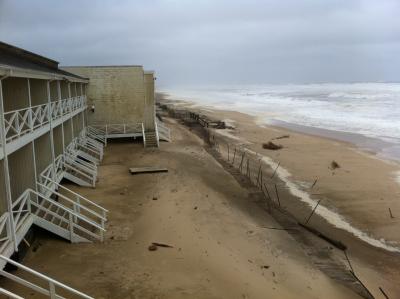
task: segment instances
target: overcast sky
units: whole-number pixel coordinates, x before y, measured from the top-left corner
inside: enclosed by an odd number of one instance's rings
[[[272,83],[332,82],[361,81],[400,81],[400,0],[241,0],[211,0],[207,1],[161,0],[124,1],[58,0],[0,0],[0,40],[57,60],[63,65],[139,64],[156,71],[159,85],[169,87],[184,85]]]

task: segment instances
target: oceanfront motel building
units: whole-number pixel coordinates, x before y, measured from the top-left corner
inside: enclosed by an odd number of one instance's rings
[[[108,211],[94,202],[63,186],[60,182],[65,178],[81,186],[95,187],[98,166],[103,157],[103,150],[109,138],[129,137],[142,138],[145,146],[158,146],[161,132],[165,139],[169,139],[167,129],[155,120],[154,95],[154,76],[152,72],[144,72],[142,66],[75,67],[60,69],[57,62],[22,49],[0,42],[0,261],[0,275],[51,298],[62,298],[56,293],[61,289],[81,298],[91,297],[22,265],[13,259],[27,242],[26,237],[34,224],[72,242],[102,242]],[[5,270],[7,263],[28,272],[40,280],[45,280],[45,288]],[[2,288],[0,282],[0,293],[13,298],[21,297]]]

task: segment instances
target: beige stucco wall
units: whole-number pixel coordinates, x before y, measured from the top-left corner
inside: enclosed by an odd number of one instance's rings
[[[145,96],[145,117],[144,122],[146,130],[151,131],[155,129],[155,123],[154,125],[155,115],[155,106],[154,85],[154,73],[152,72],[145,72],[144,74]]]
[[[146,122],[151,130],[150,123],[154,123],[154,100],[148,100],[152,96],[146,94],[150,89],[146,87],[143,67],[139,66],[97,66],[93,67],[64,67],[65,70],[90,79],[87,90],[88,108],[88,124],[114,124]],[[93,113],[90,108],[93,104],[96,107]],[[152,79],[153,85],[152,90],[154,99],[154,82]],[[152,105],[150,109],[145,104]]]

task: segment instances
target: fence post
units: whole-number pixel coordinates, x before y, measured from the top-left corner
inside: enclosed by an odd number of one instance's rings
[[[243,160],[244,160],[245,152],[243,152],[240,164],[239,168],[240,170],[240,172],[242,172]]]

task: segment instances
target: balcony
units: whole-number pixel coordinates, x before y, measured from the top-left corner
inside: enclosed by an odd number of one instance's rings
[[[6,154],[10,154],[50,130],[50,121],[54,127],[71,118],[75,115],[86,109],[86,96],[78,96],[53,102],[25,108],[4,113],[5,143]],[[0,152],[0,159],[3,159],[3,149]],[[4,146],[0,140],[0,147]]]

